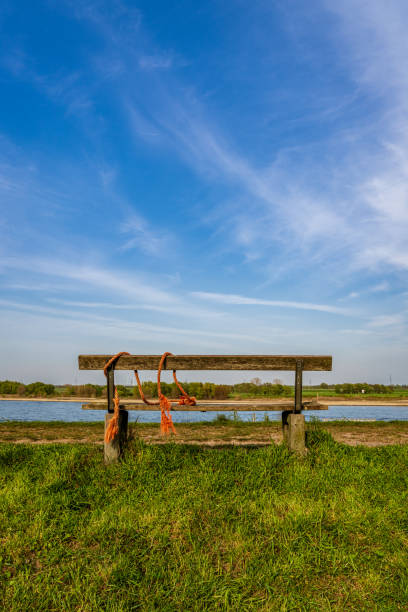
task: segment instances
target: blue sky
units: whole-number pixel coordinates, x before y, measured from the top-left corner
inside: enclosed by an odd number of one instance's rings
[[[307,382],[354,380],[407,383],[408,261],[408,36],[408,4],[401,0],[344,0],[337,4],[329,0],[169,2],[73,1],[6,2],[0,8],[0,238],[1,378],[63,382],[99,380],[100,374],[78,373],[76,359],[78,353],[111,353],[122,350],[138,353],[279,353],[333,354],[334,373],[307,376]],[[222,374],[212,380],[230,379]]]

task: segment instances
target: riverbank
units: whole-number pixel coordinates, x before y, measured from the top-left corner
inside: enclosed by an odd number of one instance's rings
[[[137,423],[129,426],[130,437],[149,444],[162,444],[170,441],[176,444],[186,444],[204,446],[264,446],[283,442],[280,422],[259,423],[226,421],[228,422],[190,423],[177,424],[177,435],[165,439],[160,433],[159,424]],[[0,422],[0,442],[26,443],[31,444],[58,443],[72,444],[76,443],[87,444],[103,444],[104,423],[20,422]],[[362,445],[370,447],[398,444],[408,444],[408,421],[394,422],[324,422],[319,423],[320,429],[329,433],[335,441],[352,446]],[[317,426],[313,423],[307,423],[307,430],[313,430]]]
[[[105,400],[99,400],[94,398],[72,397],[42,397],[30,397],[10,395],[0,395],[0,401],[13,401],[44,402],[82,402],[86,403],[91,402],[107,401]]]
[[[368,398],[362,399],[344,399],[344,395],[337,397],[322,397],[318,398],[319,402],[327,406],[408,406],[408,398],[396,399],[372,399]],[[48,398],[40,397],[8,396],[4,395],[0,397],[0,401],[57,402],[75,402],[87,404],[95,404],[106,405],[106,399],[83,397],[52,397]],[[261,403],[286,404],[292,398],[264,398],[253,398],[242,400],[203,400],[208,404],[212,402],[217,404],[230,403],[238,406],[239,411],[239,404],[257,404]],[[131,404],[135,403],[135,399],[129,398],[121,399],[121,404]],[[313,398],[304,398],[306,402]]]

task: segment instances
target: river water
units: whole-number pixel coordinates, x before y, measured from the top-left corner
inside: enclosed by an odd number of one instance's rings
[[[72,422],[103,421],[105,410],[81,410],[82,402],[15,401],[1,400],[0,405],[0,421],[12,420],[23,421],[61,421]],[[336,420],[340,419],[355,420],[376,420],[381,421],[408,420],[408,406],[380,406],[330,406],[328,410],[318,411],[304,411],[306,421],[314,417],[320,420]],[[205,421],[209,422],[215,419],[219,413],[229,417],[233,417],[233,412],[222,411],[218,412],[175,412],[171,414],[175,423]],[[147,410],[129,411],[129,421],[156,423],[160,421],[160,411]],[[262,421],[267,413],[270,420],[281,420],[281,413],[276,411],[259,411],[257,412],[238,412],[239,419],[245,421],[252,421],[255,415],[256,421]]]

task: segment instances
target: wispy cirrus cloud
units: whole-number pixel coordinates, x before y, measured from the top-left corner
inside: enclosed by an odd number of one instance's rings
[[[401,313],[396,313],[388,315],[379,315],[374,317],[367,323],[367,327],[374,328],[381,328],[395,326],[400,326],[406,323],[407,319],[406,314],[405,316]]]
[[[83,308],[89,308],[88,303],[95,309],[132,310],[143,310],[152,312],[165,313],[194,320],[201,319],[203,323],[225,317],[224,313],[211,309],[199,307],[189,299],[188,294],[184,292],[174,292],[162,288],[163,283],[158,278],[155,285],[152,281],[148,282],[137,272],[129,273],[92,264],[76,263],[68,263],[54,259],[5,257],[1,262],[1,268],[5,271],[10,270],[33,274],[40,279],[40,284],[48,290],[50,279],[56,279],[55,288],[63,293],[65,288],[68,294],[72,294],[73,286],[89,293],[98,291],[100,295],[109,296],[115,302],[105,302],[65,299],[52,298],[53,302]],[[36,287],[23,282],[14,284],[16,289],[21,288],[26,291],[38,291]],[[125,297],[129,300],[127,305],[122,304]],[[44,280],[49,281],[44,285]]]
[[[65,107],[67,115],[74,114],[82,116],[93,108],[93,102],[90,88],[85,83],[84,75],[78,71],[68,72],[63,70],[49,74],[39,72],[29,55],[21,48],[15,47],[0,58],[0,62],[5,68],[9,70],[14,77],[24,82],[29,83],[53,101]]]
[[[167,252],[170,241],[170,237],[162,230],[153,230],[149,225],[145,219],[133,212],[130,217],[121,223],[120,230],[126,237],[126,242],[119,248],[124,251],[128,251],[132,249],[140,249],[151,255],[158,256],[164,256]]]
[[[172,67],[173,63],[173,59],[170,55],[166,54],[159,54],[157,55],[144,55],[139,58],[139,65],[142,69],[147,70],[158,70],[168,69]]]
[[[193,292],[192,295],[197,298],[223,304],[234,305],[243,305],[266,306],[281,308],[291,308],[303,310],[309,310],[342,315],[346,316],[355,315],[353,311],[349,309],[328,305],[320,304],[289,301],[272,300],[268,300],[249,297],[231,294],[226,294],[202,292]]]
[[[405,238],[408,223],[406,206],[408,177],[407,144],[392,131],[397,120],[380,121],[381,135],[374,155],[358,133],[351,134],[355,142],[348,153],[351,133],[340,133],[336,147],[340,154],[334,166],[326,165],[327,193],[315,188],[308,177],[323,170],[316,161],[301,159],[303,153],[314,157],[326,151],[320,142],[314,147],[301,145],[295,150],[282,150],[271,160],[266,158],[258,167],[230,143],[228,137],[209,116],[199,96],[172,75],[159,76],[154,72],[145,83],[151,86],[150,104],[140,105],[140,97],[134,93],[142,85],[134,73],[135,58],[142,68],[171,67],[170,55],[153,49],[143,28],[139,11],[128,15],[129,7],[123,7],[115,12],[115,28],[109,20],[103,4],[85,3],[84,7],[75,10],[77,17],[91,22],[101,33],[111,51],[119,52],[121,71],[114,73],[118,78],[118,99],[127,101],[124,107],[134,128],[135,137],[173,148],[196,172],[207,175],[241,190],[240,196],[209,210],[202,221],[217,220],[217,235],[223,234],[231,248],[240,249],[249,261],[265,258],[271,249],[280,250],[291,266],[291,252],[305,264],[323,260],[342,269],[363,268],[374,270],[381,265],[403,270],[408,268],[408,255]],[[407,80],[401,67],[406,47],[400,36],[405,8],[401,2],[394,2],[390,10],[379,0],[375,0],[370,6],[352,2],[340,7],[324,6],[335,14],[343,27],[343,35],[350,43],[351,52],[346,59],[360,87],[369,87],[381,79],[399,92],[399,100],[404,100],[408,91]],[[137,245],[152,254],[160,251],[164,236],[152,235],[146,223],[136,216],[121,225],[126,232],[134,233],[123,248],[132,248]],[[67,75],[54,86],[32,72],[21,52],[9,64],[16,73],[28,75],[45,88],[49,95],[63,99],[78,82],[78,74]],[[383,115],[397,107],[384,86]],[[349,18],[351,5],[359,12],[359,19],[356,23]],[[124,15],[133,25],[118,34]],[[139,32],[139,43],[135,45],[132,32]],[[347,193],[341,187],[348,184]]]
[[[308,262],[324,259],[334,265],[339,260],[343,269],[375,269],[382,265],[403,270],[408,268],[408,252],[405,237],[407,230],[408,143],[399,127],[403,118],[399,112],[408,92],[407,80],[402,69],[407,47],[401,39],[405,8],[401,2],[395,2],[389,14],[381,0],[368,4],[357,4],[359,19],[351,25],[349,4],[334,9],[340,21],[345,22],[346,36],[353,39],[353,54],[347,58],[352,70],[357,64],[360,70],[353,72],[361,88],[369,88],[380,79],[384,85],[382,108],[378,109],[375,129],[366,124],[360,129],[342,130],[319,143],[281,152],[275,160],[257,167],[232,147],[208,117],[196,98],[187,96],[182,99],[174,93],[180,90],[179,84],[169,81],[161,82],[162,105],[150,109],[149,121],[155,131],[164,134],[181,155],[197,172],[204,173],[244,189],[243,193],[230,204],[213,211],[230,243],[242,249],[250,259],[264,257],[271,247],[284,244],[296,245]],[[337,154],[332,164],[321,165],[317,158],[326,155],[328,148]],[[324,190],[309,179],[318,173],[325,174]],[[387,84],[400,93],[397,103]],[[395,70],[387,71],[388,64],[395,65]],[[359,38],[364,32],[364,44]]]
[[[17,270],[31,271],[41,275],[60,279],[73,280],[105,289],[115,292],[119,295],[126,295],[147,301],[163,303],[176,302],[176,297],[163,290],[146,283],[139,279],[135,274],[127,275],[122,272],[114,271],[104,268],[82,263],[74,264],[52,259],[34,258],[30,259],[14,257],[3,258],[2,267]]]
[[[85,223],[82,229],[79,219],[84,217],[87,209],[93,209],[98,202],[98,209],[102,210],[109,204],[108,213],[113,222],[107,222],[104,229],[109,234],[112,252],[136,250],[159,257],[165,251],[172,239],[171,231],[153,227],[138,209],[136,205],[120,194],[116,187],[118,175],[116,167],[97,157],[77,160],[73,162],[57,161],[51,162],[41,154],[31,154],[22,150],[0,135],[0,206],[2,210],[0,217],[1,248],[7,248],[10,253],[23,238],[26,245],[30,247],[33,257],[37,250],[43,251],[46,244],[49,249],[55,249],[55,260],[60,259],[66,242],[53,239],[65,227],[68,219],[77,218],[75,242],[87,241],[89,231]],[[93,236],[93,245],[99,240]],[[100,241],[107,239],[101,235]],[[96,217],[95,223],[101,225]]]
[[[356,299],[367,295],[374,294],[378,294],[383,293],[389,291],[390,287],[389,283],[387,281],[383,281],[377,284],[358,290],[360,291],[353,291],[343,298],[342,300],[352,299]]]
[[[92,313],[79,312],[73,309],[67,310],[39,305],[0,299],[0,307],[15,310],[24,310],[43,315],[53,316],[58,318],[62,317],[72,321],[73,320],[79,323],[92,321],[96,323],[128,330],[129,333],[136,332],[163,334],[168,334],[180,336],[209,337],[207,336],[238,340],[240,339],[251,340],[263,343],[268,341],[264,338],[257,338],[252,335],[231,332],[231,333],[220,330],[199,330],[196,328],[189,328],[184,326],[178,327],[159,325],[141,322],[132,322],[127,319],[123,319],[105,316]],[[73,301],[71,304],[67,303],[66,305],[74,305]]]

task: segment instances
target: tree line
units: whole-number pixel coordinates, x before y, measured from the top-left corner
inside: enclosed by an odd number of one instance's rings
[[[293,388],[279,383],[266,383],[262,384],[250,382],[231,385],[206,382],[183,382],[183,387],[188,394],[199,399],[226,399],[232,396],[274,397],[289,396],[293,393]],[[41,382],[37,382],[26,385],[18,381],[0,381],[0,395],[15,395],[23,397],[79,397],[102,398],[106,397],[107,391],[106,385],[87,384],[81,385],[63,385],[57,386]],[[127,386],[118,384],[117,388],[119,396],[124,398],[139,397],[139,392],[137,386]],[[171,398],[178,398],[180,393],[175,383],[161,382],[162,393]],[[142,385],[143,392],[147,398],[157,397],[157,383],[152,381],[145,381]]]
[[[364,393],[368,394],[372,393],[377,394],[386,394],[393,393],[395,390],[407,388],[405,385],[398,386],[390,385],[375,384],[361,383],[344,383],[334,385],[334,390],[336,394],[353,394]]]
[[[278,380],[272,383],[264,383],[256,378],[251,381],[231,385],[206,382],[182,382],[184,388],[189,395],[201,399],[217,399],[259,397],[288,397],[293,395],[293,385],[284,385]],[[26,385],[20,382],[4,380],[0,382],[0,395],[13,395],[23,397],[64,397],[105,398],[107,393],[106,385],[87,384],[81,385],[53,385],[38,381]],[[408,390],[408,385],[390,385],[359,383],[342,383],[330,387],[326,382],[316,386],[305,386],[305,389],[324,390],[326,394],[331,391],[336,395],[359,394],[388,394],[397,391]],[[119,396],[124,398],[139,397],[139,393],[136,386],[117,385]],[[175,383],[162,382],[162,393],[171,398],[178,398],[180,393]],[[142,385],[143,392],[147,398],[157,397],[157,383],[152,381],[145,381]]]

